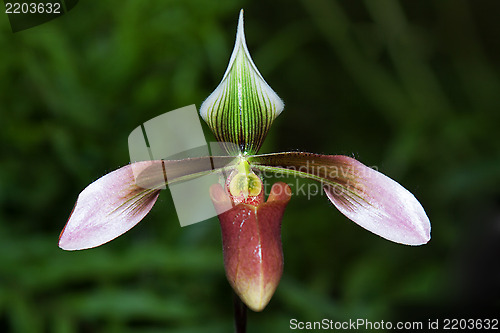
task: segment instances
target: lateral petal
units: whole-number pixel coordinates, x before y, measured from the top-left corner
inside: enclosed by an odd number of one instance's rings
[[[154,165],[161,165],[161,161],[148,161],[130,164],[114,171],[100,178],[85,188],[80,194],[68,221],[59,238],[59,247],[65,250],[78,250],[96,247],[112,240],[129,230],[145,217],[155,203],[161,189],[145,188],[136,185],[134,171],[138,172]],[[157,183],[164,184],[163,172],[157,176]]]
[[[160,190],[165,188],[167,184],[190,180],[214,172],[219,172],[225,168],[231,169],[231,165],[234,164],[234,158],[226,156],[211,156],[207,157],[191,158],[181,160],[153,161],[146,161],[133,163],[116,170],[102,177],[91,184],[80,193],[69,219],[60,236],[59,245],[63,250],[77,250],[95,247],[110,241],[129,230],[144,218],[157,200]]]
[[[412,245],[421,245],[427,243],[430,239],[430,222],[421,204],[410,192],[392,179],[352,158],[340,155],[322,155],[298,152],[292,152],[252,156],[248,159],[252,166],[263,171],[269,171],[313,179],[321,182],[328,197],[341,213],[364,228],[382,237],[397,243]]]

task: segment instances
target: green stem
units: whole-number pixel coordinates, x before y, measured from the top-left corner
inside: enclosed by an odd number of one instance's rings
[[[235,328],[235,332],[238,333],[246,333],[247,312],[247,308],[245,304],[240,300],[239,296],[234,293],[233,292],[234,304],[234,310]]]

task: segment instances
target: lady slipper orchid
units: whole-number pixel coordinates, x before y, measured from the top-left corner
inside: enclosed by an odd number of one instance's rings
[[[430,222],[422,206],[412,194],[392,179],[350,157],[338,155],[323,155],[300,152],[288,152],[256,155],[273,121],[283,111],[284,103],[265,81],[252,60],[246,45],[243,27],[243,11],[240,11],[235,45],[226,71],[220,84],[201,106],[200,113],[230,156],[214,156],[176,160],[161,160],[136,162],[109,173],[91,184],[81,192],[71,215],[60,236],[59,245],[64,250],[78,250],[99,246],[123,234],[145,217],[155,203],[162,187],[211,173],[230,174],[221,184],[214,184],[206,194],[210,196],[219,218],[221,228],[226,275],[235,292],[250,309],[260,312],[267,305],[277,287],[283,271],[283,255],[281,241],[281,220],[291,196],[290,186],[280,182],[274,184],[266,201],[261,173],[272,173],[312,179],[320,182],[328,198],[341,213],[364,228],[390,241],[408,245],[421,245],[430,241]],[[211,161],[212,169],[206,169],[206,159]],[[165,169],[170,172],[166,178]]]

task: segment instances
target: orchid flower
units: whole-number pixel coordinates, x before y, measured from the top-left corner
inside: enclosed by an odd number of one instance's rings
[[[292,193],[288,185],[281,182],[274,184],[266,201],[262,173],[273,173],[310,179],[320,182],[328,198],[339,211],[349,219],[373,233],[393,242],[409,245],[421,245],[430,241],[430,222],[422,206],[414,196],[394,180],[350,157],[339,155],[323,155],[301,152],[287,152],[257,155],[260,148],[273,121],[284,110],[284,103],[265,81],[252,60],[245,41],[243,25],[243,11],[240,11],[235,45],[226,71],[218,87],[201,105],[200,114],[212,130],[217,140],[223,144],[229,156],[211,156],[178,160],[156,160],[131,163],[96,180],[81,192],[69,219],[60,236],[59,245],[64,250],[79,250],[99,246],[117,237],[132,228],[147,215],[165,186],[211,173],[229,174],[222,183],[214,184],[206,195],[210,197],[220,220],[226,276],[237,295],[252,310],[261,311],[269,302],[277,287],[283,271],[283,255],[281,241],[281,220]],[[212,168],[204,167],[208,158]]]

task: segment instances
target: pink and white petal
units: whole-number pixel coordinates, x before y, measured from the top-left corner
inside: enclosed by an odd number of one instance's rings
[[[430,239],[430,222],[421,204],[409,191],[390,178],[350,157],[339,155],[323,155],[295,152],[253,156],[249,159],[253,167],[266,171],[279,172],[314,179],[321,182],[328,197],[331,201],[344,215],[364,228],[382,237],[395,242],[410,245],[419,245],[427,243]]]
[[[351,180],[341,186],[324,185],[324,190],[330,200],[344,215],[364,228],[378,235],[391,241],[408,245],[421,245],[427,243],[430,239],[430,222],[422,206],[412,193],[392,179],[377,171],[364,165],[355,159],[345,156],[337,156],[337,161],[343,165],[344,170],[349,170]]]
[[[144,218],[152,208],[158,197],[160,191],[159,187],[164,183],[164,176],[162,166],[162,161],[146,161],[133,163],[116,170],[102,177],[91,184],[82,191],[79,196],[68,221],[59,238],[59,247],[65,250],[78,250],[96,247],[112,240],[129,230]],[[151,170],[161,170],[154,175],[155,183],[159,184],[157,188],[144,188],[136,185],[134,174],[138,175],[147,168]],[[156,165],[160,168],[150,168]],[[148,177],[152,177],[151,172]]]
[[[161,189],[165,189],[167,184],[193,179],[214,172],[219,172],[235,163],[235,158],[230,156],[207,156],[209,157],[189,158],[181,160],[153,161],[136,162],[109,173],[88,186],[80,194],[70,217],[60,236],[59,245],[64,250],[77,250],[95,247],[110,241],[129,230],[146,216],[156,201]]]

